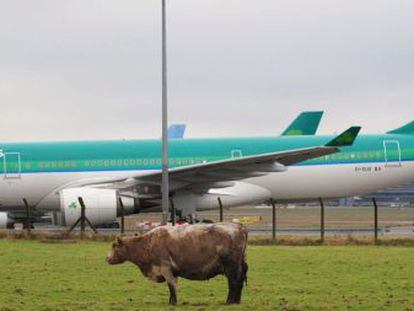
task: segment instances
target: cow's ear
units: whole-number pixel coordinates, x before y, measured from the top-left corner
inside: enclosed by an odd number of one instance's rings
[[[117,237],[117,242],[119,245],[123,245],[123,242],[121,238],[119,237]]]

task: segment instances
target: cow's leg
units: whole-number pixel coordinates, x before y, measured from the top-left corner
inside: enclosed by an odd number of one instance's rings
[[[243,286],[243,281],[241,277],[240,276],[239,268],[236,264],[232,264],[227,268],[225,273],[228,281],[228,290],[229,290],[226,304],[236,304],[240,303],[241,298],[241,294]]]
[[[226,304],[234,304],[235,302],[235,292],[234,294],[235,288],[235,283],[234,279],[231,276],[227,276],[228,286],[228,294],[226,302]]]
[[[228,280],[228,287],[229,291],[227,300],[227,304],[239,304],[241,301],[241,296],[243,288],[244,282],[246,279],[247,265],[243,260],[240,264],[232,262],[228,262],[226,265],[225,273]]]
[[[233,304],[239,304],[241,301],[241,297],[243,286],[243,282],[239,280],[234,280],[232,287],[232,299],[230,303]]]
[[[177,303],[177,295],[176,291],[177,283],[177,279],[173,274],[169,268],[163,268],[162,270],[162,274],[166,281],[167,282],[170,294],[169,303],[172,305],[176,305]]]
[[[176,305],[177,303],[176,286],[174,283],[170,282],[167,282],[170,293],[169,303],[172,305]]]

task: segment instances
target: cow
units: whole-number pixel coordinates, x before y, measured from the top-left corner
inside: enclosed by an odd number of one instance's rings
[[[245,259],[247,242],[247,230],[243,225],[232,223],[218,223],[216,224],[202,224],[183,226],[164,226],[158,227],[144,234],[129,237],[117,238],[107,256],[107,263],[114,265],[128,261],[138,266],[144,276],[153,281],[160,283],[167,282],[170,294],[169,303],[173,305],[177,303],[176,286],[179,277],[191,280],[207,280],[219,275],[225,275],[228,282],[228,289],[227,304],[240,304],[243,284],[247,281],[247,274],[248,266]]]

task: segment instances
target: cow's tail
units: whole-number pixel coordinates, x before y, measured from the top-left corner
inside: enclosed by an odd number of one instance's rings
[[[242,265],[242,276],[244,280],[244,282],[247,288],[248,281],[247,283],[248,279],[247,275],[248,269],[248,265],[246,261],[245,262],[245,258],[243,258]]]

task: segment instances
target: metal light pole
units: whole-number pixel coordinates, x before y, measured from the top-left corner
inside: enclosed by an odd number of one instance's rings
[[[162,176],[162,214],[164,222],[168,221],[169,205],[169,187],[168,164],[168,109],[167,68],[167,37],[166,14],[166,0],[162,0],[162,143],[163,147]]]

